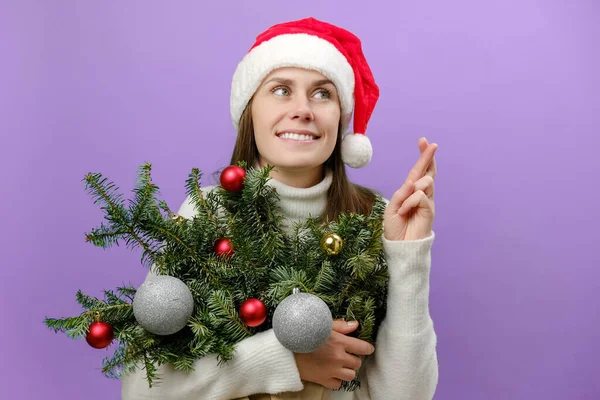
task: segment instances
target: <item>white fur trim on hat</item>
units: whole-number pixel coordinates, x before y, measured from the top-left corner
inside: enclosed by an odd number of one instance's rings
[[[355,83],[354,72],[344,55],[330,42],[313,35],[300,33],[296,34],[284,34],[276,36],[252,49],[242,60],[238,65],[233,77],[230,101],[230,112],[234,127],[237,133],[240,118],[246,106],[266,76],[276,69],[286,67],[296,67],[314,70],[318,71],[333,82],[339,94],[342,111],[343,131],[347,129],[349,120],[348,116],[352,114],[354,103],[354,87]]]
[[[341,146],[342,159],[345,164],[353,168],[361,168],[367,165],[371,160],[373,152],[372,146],[369,138],[363,134],[358,134],[348,133],[343,139]]]

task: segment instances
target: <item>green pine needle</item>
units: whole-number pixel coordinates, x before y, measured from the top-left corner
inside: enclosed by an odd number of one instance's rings
[[[370,215],[342,214],[337,221],[325,223],[318,216],[294,225],[288,235],[281,228],[282,216],[278,206],[278,195],[274,187],[268,184],[273,166],[249,169],[243,162],[238,165],[246,170],[243,190],[234,194],[220,187],[208,192],[201,187],[202,172],[194,167],[185,182],[185,192],[196,213],[194,217],[186,219],[173,213],[165,201],[158,199],[161,190],[151,179],[151,163],[143,163],[138,170],[138,178],[127,207],[116,185],[98,173],[87,174],[84,180],[86,189],[103,211],[105,221],[85,235],[86,241],[97,247],[106,248],[123,243],[129,249],[141,252],[141,264],[158,274],[177,277],[187,285],[194,299],[194,310],[186,326],[174,335],[157,336],[139,325],[132,310],[137,289],[130,284],[104,291],[102,300],[77,290],[76,299],[84,310],[80,315],[61,319],[45,318],[44,324],[55,332],[62,332],[72,338],[81,338],[87,334],[90,324],[99,317],[113,327],[117,344],[113,355],[103,360],[102,373],[109,378],[119,378],[138,369],[144,369],[149,386],[159,384],[158,366],[170,363],[175,369],[187,372],[193,370],[195,361],[210,354],[216,355],[220,366],[234,356],[237,343],[253,334],[272,328],[272,316],[276,306],[295,290],[316,295],[328,304],[334,317],[359,320],[358,338],[374,343],[380,323],[385,315],[388,277],[381,239],[383,232],[382,216],[387,203],[378,196]],[[268,309],[267,319],[261,326],[253,328],[246,326],[238,314],[239,307],[248,298],[260,298]],[[336,233],[344,239],[342,250],[338,255],[328,255],[321,247],[321,238],[328,233]],[[214,251],[215,241],[229,237],[234,247],[234,256],[219,258]],[[342,390],[354,390],[360,386],[360,381],[343,382]]]

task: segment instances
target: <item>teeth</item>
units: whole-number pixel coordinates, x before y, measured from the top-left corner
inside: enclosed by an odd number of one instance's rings
[[[287,133],[287,132],[280,135],[280,138],[287,139],[289,139],[301,141],[307,141],[312,140],[315,138],[313,136],[309,135],[303,135],[292,133]]]

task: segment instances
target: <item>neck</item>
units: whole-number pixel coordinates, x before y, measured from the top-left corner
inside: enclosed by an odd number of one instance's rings
[[[322,181],[324,177],[324,169],[322,165],[316,167],[312,167],[295,169],[288,169],[284,167],[275,167],[271,170],[270,177],[288,186],[296,188],[310,188],[316,185]],[[267,166],[262,160],[261,162],[261,167]]]
[[[332,183],[333,177],[332,172],[327,172],[322,180],[315,185],[307,188],[292,187],[276,179],[269,180],[268,184],[272,186],[276,189],[279,199],[279,208],[284,218],[281,222],[284,230],[288,232],[295,222],[304,221],[310,216],[315,217],[322,217],[326,209],[328,191]]]

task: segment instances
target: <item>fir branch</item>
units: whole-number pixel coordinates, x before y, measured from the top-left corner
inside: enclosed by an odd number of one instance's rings
[[[187,373],[193,370],[193,369],[195,358],[191,356],[181,356],[173,363],[174,369],[177,370],[182,371]]]
[[[159,378],[156,375],[157,369],[156,365],[151,361],[146,353],[143,354],[144,367],[146,371],[146,379],[148,382],[150,388],[152,388],[153,382]]]
[[[312,288],[312,291],[317,292],[324,292],[331,289],[332,284],[334,283],[335,277],[335,273],[331,265],[331,262],[326,260],[322,263]]]
[[[121,345],[114,352],[112,357],[107,357],[103,360],[102,365],[102,373],[108,378],[117,379],[121,378],[123,371],[123,367],[126,353],[125,350],[125,346]]]
[[[126,297],[132,302],[135,295],[137,291],[137,289],[130,285],[131,286],[121,287],[117,287],[117,290],[120,296],[122,296]]]
[[[98,173],[89,173],[84,178],[86,190],[87,190],[94,200],[94,204],[102,204],[101,208],[107,211],[108,215],[104,218],[122,224],[126,223],[127,220],[126,213],[123,203],[122,195],[117,192],[118,188],[114,183],[110,182],[107,183],[107,179]]]
[[[351,269],[351,276],[355,277],[359,280],[365,280],[375,267],[375,260],[367,254],[363,253],[359,253],[347,259],[347,264]]]
[[[360,339],[374,343],[373,331],[376,321],[374,310],[375,310],[375,304],[372,297],[368,297],[364,302],[363,307],[366,312],[362,320],[362,328],[360,333],[359,338]]]
[[[77,290],[76,297],[77,301],[84,309],[89,310],[95,310],[107,306],[104,302],[94,297],[86,295],[80,290]]]
[[[223,290],[215,290],[208,302],[209,309],[217,316],[219,316],[225,319],[224,326],[227,332],[227,337],[236,342],[241,339],[252,334],[246,327],[240,319],[238,314],[235,309],[232,298]]]
[[[146,377],[151,387],[159,381],[158,366],[169,363],[182,372],[193,370],[194,360],[215,353],[220,365],[233,357],[236,343],[253,334],[271,328],[271,316],[276,306],[296,288],[319,297],[328,304],[334,318],[346,317],[360,321],[357,337],[373,342],[379,324],[385,315],[388,275],[381,240],[383,233],[382,216],[386,203],[378,196],[369,216],[357,214],[341,214],[337,222],[323,222],[319,217],[296,223],[290,236],[282,231],[277,191],[268,183],[271,167],[248,169],[242,193],[230,193],[220,187],[205,193],[200,186],[201,172],[194,168],[186,182],[188,198],[195,203],[197,214],[190,220],[178,220],[164,201],[154,199],[159,188],[150,182],[151,165],[142,164],[130,211],[125,210],[113,184],[109,183],[98,174],[89,174],[89,189],[106,211],[106,218],[109,222],[92,231],[88,238],[94,244],[107,247],[123,239],[128,248],[142,247],[142,262],[147,263],[151,261],[159,268],[158,273],[174,276],[185,282],[194,298],[195,313],[181,331],[169,336],[158,336],[150,333],[138,324],[133,314],[132,305],[136,289],[130,286],[104,291],[104,301],[78,292],[77,300],[87,311],[76,317],[63,319],[46,319],[46,324],[55,331],[65,331],[74,337],[84,335],[97,313],[114,328],[116,337],[120,344],[112,357],[103,361],[103,373],[109,377],[118,377],[141,368],[146,370]],[[265,324],[253,329],[241,322],[236,305],[251,297],[261,298],[269,310]],[[320,240],[327,232],[337,232],[345,240],[341,253],[330,257],[320,248]],[[218,258],[214,253],[214,241],[223,236],[233,240],[235,255],[231,258]],[[360,380],[342,383],[343,390],[352,390],[360,385]]]
[[[133,226],[127,225],[126,230],[127,236],[125,239],[128,247],[134,248],[139,246],[143,249],[142,260],[146,265],[153,263],[157,263],[158,257],[157,249],[153,249],[153,245],[143,240],[141,236],[138,234]]]
[[[200,172],[198,168],[193,168],[186,182],[186,195],[190,197],[197,211],[206,214],[208,220],[214,223],[213,216],[211,209],[202,192],[202,189],[199,183],[202,177],[202,173]]]
[[[131,200],[130,203],[132,218],[133,223],[134,223],[142,218],[144,213],[148,211],[152,211],[150,215],[154,214],[154,216],[159,215],[160,217],[160,210],[155,201],[155,195],[159,192],[159,188],[151,182],[151,163],[144,163],[139,168],[137,185],[133,191],[135,194],[135,200]]]
[[[138,235],[133,227],[130,223],[130,218],[123,204],[122,195],[116,192],[118,188],[111,182],[107,183],[107,179],[100,174],[89,174],[85,175],[86,188],[93,198],[95,204],[102,203],[102,209],[106,210],[107,214],[104,218],[115,223],[115,227],[112,231],[117,231],[122,235],[127,235],[126,238],[129,246],[131,244],[129,238],[133,239],[135,243],[144,249],[144,253],[149,255],[152,259],[156,258],[156,254],[150,249],[150,245],[142,240]]]
[[[188,252],[188,256],[196,262],[199,267],[205,272],[206,276],[212,280],[212,283],[218,287],[219,283],[218,279],[212,272],[212,271],[205,266],[205,261],[197,258],[196,253],[193,249],[186,244],[181,238],[174,234],[170,231],[158,225],[152,225],[151,223],[150,227],[163,234],[167,237],[172,239],[180,245],[184,249]]]
[[[104,248],[108,248],[114,244],[118,244],[119,239],[121,239],[127,232],[121,228],[117,227],[116,228],[108,226],[101,224],[99,228],[95,228],[90,232],[86,234],[86,242],[91,242],[95,246]]]
[[[105,300],[106,298],[107,303],[111,305],[120,304],[129,304],[116,295],[115,295],[113,291],[109,290],[104,290]]]
[[[217,366],[221,366],[226,362],[232,359],[233,357],[234,352],[235,348],[234,344],[225,342],[220,344],[216,350],[218,357],[217,356],[218,361]]]
[[[158,200],[157,205],[160,210],[164,211],[170,220],[172,220],[176,218],[176,216],[171,210],[165,200]]]
[[[88,311],[84,314],[90,316],[100,312],[103,316],[107,311],[113,310],[131,308],[132,304],[122,301],[117,304],[108,304],[98,299],[84,294],[80,290],[77,293],[77,299],[78,303],[82,305]]]
[[[344,381],[343,380],[339,389],[336,389],[336,391],[355,391],[361,388],[361,383],[359,379],[356,379],[350,382]]]
[[[191,318],[189,322],[189,325],[192,330],[192,331],[196,337],[205,337],[210,335],[211,333],[210,329],[197,318]]]
[[[350,290],[358,281],[356,277],[352,277],[346,281],[344,287],[339,295],[338,299],[336,303],[336,308],[342,307],[341,306],[346,299]]]
[[[45,318],[44,322],[47,327],[51,329],[56,333],[60,331],[65,332],[67,336],[73,339],[79,338],[85,335],[93,318],[86,314],[78,316],[60,319],[49,318]]]
[[[188,325],[194,336],[188,346],[191,354],[199,358],[209,354],[212,350],[213,344],[215,343],[216,337],[215,333],[207,326],[204,320],[207,320],[208,310],[202,310],[195,316],[190,319]]]
[[[272,282],[267,292],[267,295],[273,305],[277,305],[284,299],[292,293],[293,289],[297,288],[306,293],[316,294],[313,290],[306,272],[302,270],[297,270],[291,267],[280,267],[275,269],[271,276]]]

